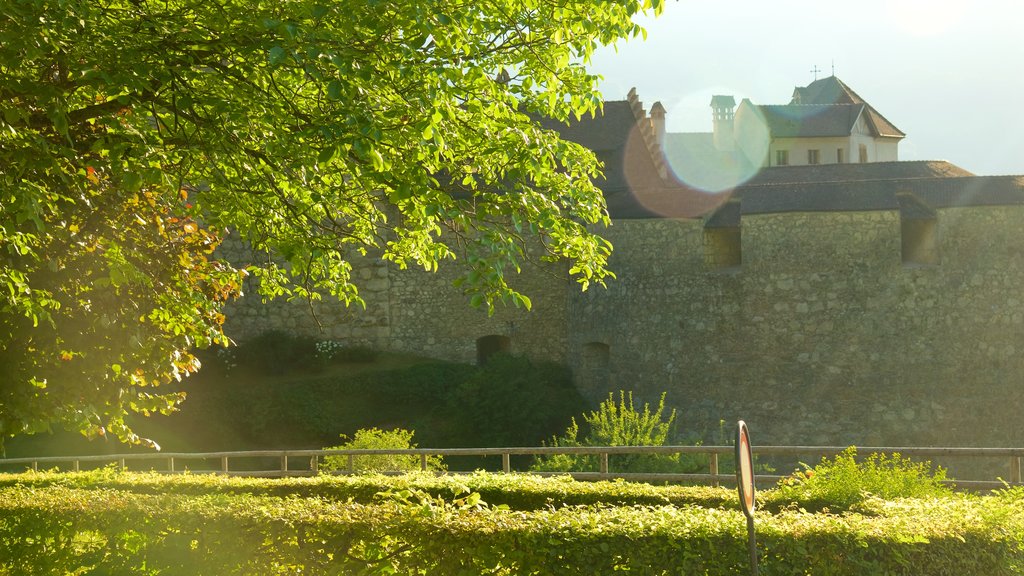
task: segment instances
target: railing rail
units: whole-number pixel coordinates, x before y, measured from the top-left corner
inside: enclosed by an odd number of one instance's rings
[[[511,472],[511,456],[566,455],[596,455],[599,459],[599,472],[573,472],[568,474],[579,480],[621,479],[637,481],[702,483],[715,485],[735,483],[734,475],[719,473],[721,456],[734,454],[733,446],[619,446],[615,447],[529,447],[418,449],[314,449],[235,451],[187,453],[130,453],[103,455],[0,458],[0,468],[24,466],[36,470],[42,467],[68,465],[75,471],[80,470],[83,463],[115,463],[125,469],[129,462],[163,461],[164,465],[153,470],[169,473],[192,472],[269,477],[321,475],[320,459],[327,456],[348,456],[348,467],[342,473],[354,472],[353,459],[358,456],[385,455],[419,455],[421,470],[427,470],[429,457],[501,457],[503,473]],[[1007,474],[1003,479],[983,480],[954,480],[957,487],[982,490],[1022,484],[1021,472],[1024,448],[916,447],[857,447],[858,454],[883,453],[898,453],[907,458],[951,457],[977,459],[1000,459],[1008,463]],[[685,454],[707,456],[708,468],[707,473],[634,473],[616,472],[609,467],[609,456],[631,454]],[[837,446],[760,446],[752,448],[755,456],[834,456],[848,448]],[[275,459],[280,463],[273,469],[258,470],[233,468],[230,460],[244,459]],[[211,460],[219,461],[212,469],[189,469],[184,463]],[[756,474],[756,481],[765,484],[779,480],[782,476],[771,474]],[[293,459],[305,459],[305,463],[297,468],[290,467]],[[563,475],[567,473],[531,472],[542,476]]]

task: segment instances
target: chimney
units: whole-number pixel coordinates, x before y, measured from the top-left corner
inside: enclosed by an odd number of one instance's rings
[[[716,149],[724,151],[731,151],[735,149],[734,125],[735,103],[734,97],[730,95],[714,95],[711,101],[711,105],[713,112],[713,127],[714,131],[713,140]]]
[[[659,148],[663,150],[666,130],[666,111],[662,104],[658,101],[653,104],[650,113],[650,121],[652,130]]]

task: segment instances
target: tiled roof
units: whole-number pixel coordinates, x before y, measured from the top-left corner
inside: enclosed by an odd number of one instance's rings
[[[664,154],[669,167],[677,178],[690,185],[707,190],[721,190],[731,188],[751,174],[755,172],[755,168],[739,150],[723,151],[715,147],[712,133],[666,133],[664,145]]]
[[[788,212],[896,210],[900,208],[898,194],[911,193],[926,206],[934,209],[965,206],[1024,205],[1024,177],[975,177],[954,178],[924,178],[812,183],[814,182],[747,186],[736,188],[733,197],[739,199],[743,214],[754,214]]]
[[[609,213],[616,218],[648,218],[659,217],[658,213],[650,210],[637,200],[637,191],[663,188],[671,185],[659,175],[657,163],[652,157],[634,110],[635,102],[627,101],[605,101],[602,114],[565,123],[542,119],[541,123],[545,128],[556,130],[562,138],[578,143],[592,150],[604,166],[604,178],[595,183],[604,191]]]
[[[823,137],[841,137],[850,135],[859,117],[866,108],[866,104],[836,104],[832,105],[812,104],[791,104],[787,105],[758,105],[757,108],[764,118],[773,138]]]
[[[777,166],[762,169],[747,185],[812,182],[859,181],[868,180],[974,176],[974,174],[946,161],[896,161],[890,162],[832,164],[789,166]]]
[[[975,206],[1024,205],[1024,176],[973,176],[945,162],[893,162],[859,165],[871,168],[855,179],[814,181],[795,178],[782,178],[776,181],[759,177],[730,191],[717,194],[702,192],[680,183],[673,188],[651,189],[637,192],[637,204],[655,216],[632,215],[612,213],[612,218],[663,218],[723,217],[719,209],[731,200],[737,202],[743,215],[795,212],[818,212],[833,211],[854,212],[893,210],[922,217],[931,210],[954,207]],[[808,167],[807,175],[822,174],[821,167]],[[906,194],[912,195],[914,202],[906,201]],[[890,173],[888,178],[878,177]]]
[[[901,138],[906,135],[897,128],[869,104],[847,85],[834,76],[814,81],[807,86],[795,88],[791,104],[798,105],[864,104],[867,108],[866,116],[876,134],[886,137],[897,137]]]

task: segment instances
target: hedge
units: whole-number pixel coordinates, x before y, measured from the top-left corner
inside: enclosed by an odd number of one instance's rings
[[[417,489],[437,497],[451,499],[467,492],[478,492],[484,501],[495,506],[504,505],[516,510],[533,510],[554,506],[598,505],[665,505],[739,509],[735,489],[694,486],[661,486],[620,481],[577,482],[567,475],[550,478],[527,474],[498,474],[479,472],[468,475],[436,475],[432,473],[414,473],[398,476],[375,474],[348,476],[327,475],[278,479],[230,477],[208,474],[169,475],[157,473],[118,472],[108,469],[77,473],[42,472],[18,474],[0,474],[0,487],[18,485],[42,487],[54,485],[79,488],[110,488],[144,494],[160,494],[170,492],[195,495],[216,493],[287,497],[316,497],[373,504],[378,493],[404,489]]]
[[[396,483],[389,497],[370,503],[307,494],[280,496],[231,493],[225,488],[260,486],[264,483],[223,478],[199,483],[188,477],[169,478],[162,493],[104,487],[101,482],[44,482],[30,474],[20,484],[7,477],[0,491],[0,574],[411,574],[434,575],[485,574],[689,574],[719,575],[748,573],[745,520],[738,510],[685,505],[629,506],[592,505],[516,510],[486,505],[473,496],[440,499],[418,490],[408,478]],[[813,514],[793,508],[757,518],[762,575],[933,574],[986,575],[1021,574],[1024,569],[1024,491],[1016,489],[988,497],[955,496],[943,499],[873,502],[873,514]],[[219,488],[209,493],[198,489],[201,484]],[[176,484],[187,488],[178,494],[171,490]],[[134,475],[116,476],[123,482]]]

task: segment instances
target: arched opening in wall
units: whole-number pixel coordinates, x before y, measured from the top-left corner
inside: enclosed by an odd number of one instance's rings
[[[511,337],[500,335],[489,335],[476,339],[477,365],[484,365],[490,356],[498,353],[507,352],[511,351]]]
[[[583,345],[580,374],[577,381],[581,388],[602,392],[608,389],[610,368],[610,346],[602,342],[590,342]]]

